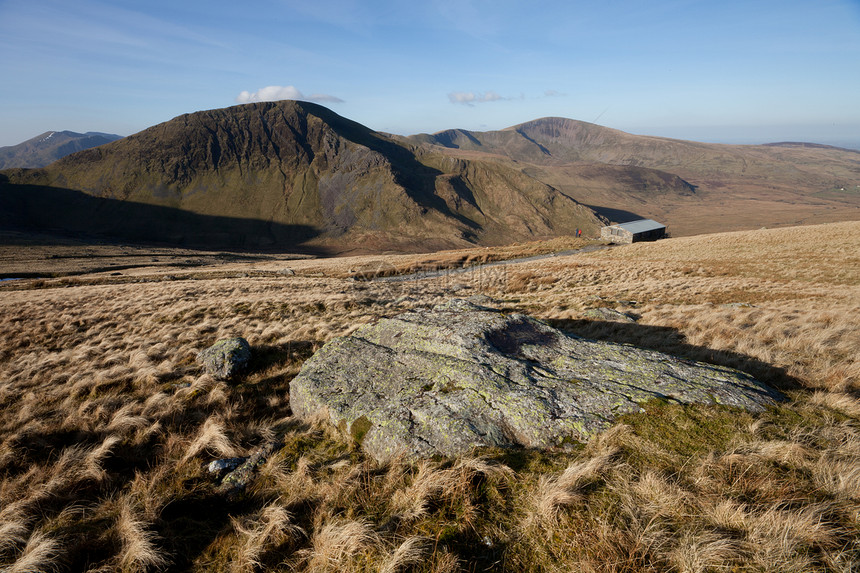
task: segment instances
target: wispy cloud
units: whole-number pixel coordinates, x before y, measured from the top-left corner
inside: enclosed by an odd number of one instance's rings
[[[451,103],[467,105],[472,106],[478,103],[483,103],[508,99],[503,97],[497,93],[492,91],[488,91],[483,93],[467,92],[452,92],[447,95]]]
[[[309,101],[321,103],[344,103],[344,100],[335,96],[330,95],[326,94],[312,94],[305,98]]]
[[[324,103],[342,103],[345,101],[337,97],[326,94],[314,94],[307,96],[293,86],[268,86],[253,92],[243,91],[237,96],[235,102],[240,103],[267,102],[285,100],[300,100]]]

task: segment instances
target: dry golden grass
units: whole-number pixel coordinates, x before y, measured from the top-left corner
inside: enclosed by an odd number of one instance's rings
[[[396,273],[556,250],[570,243],[439,254],[293,261],[279,260],[228,261],[212,268],[126,270],[122,278],[103,273],[0,285],[0,496],[0,566],[10,571],[146,570],[281,571],[857,571],[860,558],[860,222],[685,238],[393,283],[352,279],[356,270],[384,263]],[[457,460],[373,462],[322,421],[307,424],[291,417],[288,383],[319,345],[380,317],[471,295],[487,295],[505,309],[528,312],[574,334],[641,345],[698,360],[740,368],[786,391],[790,400],[764,414],[653,404],[577,449],[557,452],[491,451]],[[225,499],[204,466],[215,458],[248,454],[275,439],[285,445],[260,468],[257,480],[239,500]],[[230,334],[246,336],[255,351],[251,369],[239,384],[229,385],[202,373],[195,361],[197,351]],[[635,323],[588,319],[587,310],[606,306],[636,317]],[[287,266],[297,275],[278,274]]]
[[[254,519],[249,517],[247,525],[235,518],[231,520],[234,528],[242,540],[236,556],[232,562],[232,568],[236,571],[253,571],[262,565],[260,560],[264,552],[304,536],[305,532],[299,527],[292,524],[292,516],[279,503],[275,502],[264,507]]]

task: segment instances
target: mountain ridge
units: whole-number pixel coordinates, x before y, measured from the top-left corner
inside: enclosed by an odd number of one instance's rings
[[[261,246],[288,246],[290,239],[270,231],[273,226],[297,226],[315,228],[316,244],[337,253],[363,246],[373,250],[431,250],[479,244],[497,244],[573,233],[571,229],[584,228],[594,231],[603,222],[590,211],[554,188],[497,163],[452,158],[394,140],[314,103],[288,101],[250,104],[185,114],[116,142],[70,155],[44,168],[7,172],[8,184],[76,190],[95,197],[177,209],[206,216],[258,220]]]
[[[106,144],[123,138],[119,135],[99,132],[80,133],[67,131],[51,131],[45,132],[19,144],[11,146],[0,147],[0,169],[15,168],[34,168],[43,167],[56,160],[75,152]]]
[[[652,218],[668,223],[678,235],[833,221],[860,218],[860,155],[852,150],[816,144],[735,145],[706,143],[628,133],[582,121],[558,117],[544,117],[499,130],[483,132],[454,129],[406,137],[410,141],[460,157],[489,158],[516,167],[610,218]]]

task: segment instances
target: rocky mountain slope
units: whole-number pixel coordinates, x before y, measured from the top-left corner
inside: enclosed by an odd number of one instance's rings
[[[106,144],[123,138],[119,135],[96,132],[78,133],[70,131],[49,131],[17,145],[0,147],[0,169],[20,167],[25,168],[43,167],[58,159],[75,152]]]
[[[6,171],[2,200],[22,214],[20,219],[31,226],[93,232],[126,238],[167,241],[175,244],[254,248],[290,248],[300,245],[337,252],[356,250],[430,250],[474,244],[497,244],[572,233],[577,227],[593,233],[601,223],[592,211],[554,188],[496,162],[451,157],[425,147],[398,142],[313,103],[284,101],[245,105],[184,115],[113,143],[71,155],[43,169]]]

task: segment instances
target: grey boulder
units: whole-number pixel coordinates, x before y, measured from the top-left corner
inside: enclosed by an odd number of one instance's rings
[[[211,346],[197,353],[197,360],[203,367],[205,371],[217,379],[223,380],[230,379],[245,370],[251,357],[251,347],[245,339],[240,337],[219,340]]]
[[[587,319],[599,320],[613,322],[634,323],[636,321],[630,314],[606,307],[599,307],[586,310],[583,314]]]
[[[457,298],[432,309],[415,310],[362,327],[349,336],[331,340],[308,360],[289,386],[292,413],[306,419],[325,413],[334,425],[351,434],[370,455],[380,460],[403,454],[411,457],[454,456],[482,446],[552,448],[571,440],[580,441],[609,426],[621,414],[642,411],[642,404],[655,399],[680,403],[719,404],[759,411],[782,395],[741,371],[672,357],[665,354],[621,344],[587,340],[566,334],[523,314],[507,314]]]

